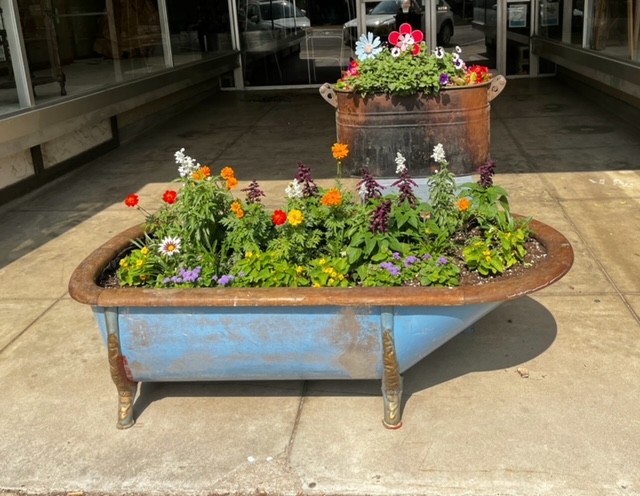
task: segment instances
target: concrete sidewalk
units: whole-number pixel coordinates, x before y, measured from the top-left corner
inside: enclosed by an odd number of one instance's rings
[[[504,93],[492,103],[492,155],[499,165],[496,182],[510,191],[514,211],[531,215],[563,232],[572,242],[576,257],[573,269],[562,281],[529,297],[506,303],[404,374],[404,426],[395,432],[383,429],[380,384],[376,381],[342,381],[143,384],[135,405],[136,427],[123,431],[115,430],[117,392],[110,378],[105,349],[89,308],[70,299],[66,289],[71,272],[88,254],[118,232],[142,220],[138,211],[126,208],[122,200],[135,191],[152,208],[176,173],[172,152],[182,147],[202,163],[234,167],[239,178],[258,180],[275,203],[301,160],[314,169],[315,176],[331,181],[335,167],[329,149],[335,137],[334,112],[313,90],[293,93],[226,93],[162,126],[35,193],[0,210],[0,493],[28,493],[348,495],[640,495],[640,210],[640,131],[554,79],[510,80]]]

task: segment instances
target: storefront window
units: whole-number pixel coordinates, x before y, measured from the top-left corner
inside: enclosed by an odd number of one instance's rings
[[[167,7],[171,44],[174,64],[178,65],[201,59],[211,53],[232,50],[232,41],[230,27],[230,20],[227,2],[222,0],[167,0]]]
[[[590,26],[589,47],[594,50],[603,52],[607,55],[617,58],[636,61],[640,61],[639,51],[640,13],[640,0],[594,0]]]
[[[0,114],[2,114],[18,110],[20,108],[11,58],[7,29],[5,28],[4,11],[0,5]]]

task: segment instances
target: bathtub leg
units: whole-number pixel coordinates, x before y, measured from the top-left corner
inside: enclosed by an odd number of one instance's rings
[[[124,361],[121,352],[119,342],[115,335],[111,334],[109,337],[109,345],[108,349],[110,370],[112,379],[117,389],[119,398],[118,405],[118,417],[116,427],[119,429],[126,429],[133,426],[135,422],[133,416],[133,406],[137,388],[137,383],[129,380],[125,372]]]
[[[119,398],[118,405],[118,417],[116,427],[119,429],[127,429],[134,425],[133,410],[133,406],[137,389],[137,382],[132,381],[128,376],[126,372],[125,359],[122,353],[119,336],[118,313],[117,308],[105,308],[105,320],[107,329],[108,339],[107,345],[108,349],[108,358],[111,377],[117,389]]]
[[[382,390],[384,405],[384,414],[383,425],[389,429],[397,429],[402,426],[401,409],[402,383],[402,377],[399,371],[399,367],[395,350],[395,346],[393,334],[390,329],[385,328],[382,335],[383,343],[383,367]]]

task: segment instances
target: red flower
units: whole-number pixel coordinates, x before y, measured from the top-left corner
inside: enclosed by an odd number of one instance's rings
[[[125,200],[125,204],[129,207],[135,207],[139,204],[139,199],[138,195],[132,194],[130,196],[129,194]]]
[[[399,31],[392,31],[389,35],[388,39],[390,44],[397,46],[403,52],[410,48],[413,52],[413,55],[418,55],[421,51],[419,44],[424,40],[424,34],[419,30],[413,30],[410,24],[404,23],[399,27]]]
[[[287,219],[287,213],[281,210],[276,210],[272,216],[272,220],[275,225],[281,225],[285,223]]]
[[[172,190],[168,190],[164,193],[162,198],[165,203],[170,204],[170,205],[175,203],[177,199],[177,192]]]

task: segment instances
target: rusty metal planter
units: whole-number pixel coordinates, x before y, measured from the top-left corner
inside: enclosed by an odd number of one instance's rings
[[[364,97],[356,93],[336,89],[327,83],[320,88],[320,93],[336,110],[337,142],[349,144],[350,156],[343,162],[343,172],[347,175],[359,175],[362,166],[367,165],[374,175],[380,177],[395,177],[395,160],[397,152],[401,152],[407,160],[407,166],[414,177],[430,176],[437,164],[430,158],[434,146],[440,143],[447,145],[446,152],[450,170],[458,176],[471,174],[490,158],[490,102],[500,93],[506,84],[504,76],[497,76],[491,82],[475,85],[443,88],[438,95],[419,95],[401,96],[379,93]]]
[[[400,403],[403,372],[503,302],[523,296],[552,284],[568,271],[573,261],[573,251],[567,239],[549,226],[533,220],[531,226],[548,253],[546,259],[520,276],[483,285],[451,288],[396,287],[390,288],[209,288],[183,289],[101,288],[95,282],[103,270],[134,239],[141,237],[143,228],[136,226],[116,236],[85,259],[73,273],[69,286],[70,295],[76,300],[91,306],[107,347],[111,374],[120,396],[117,428],[127,428],[134,424],[133,407],[138,382],[151,381],[286,380],[329,379],[381,379],[384,404],[384,424],[392,429],[401,426]]]

